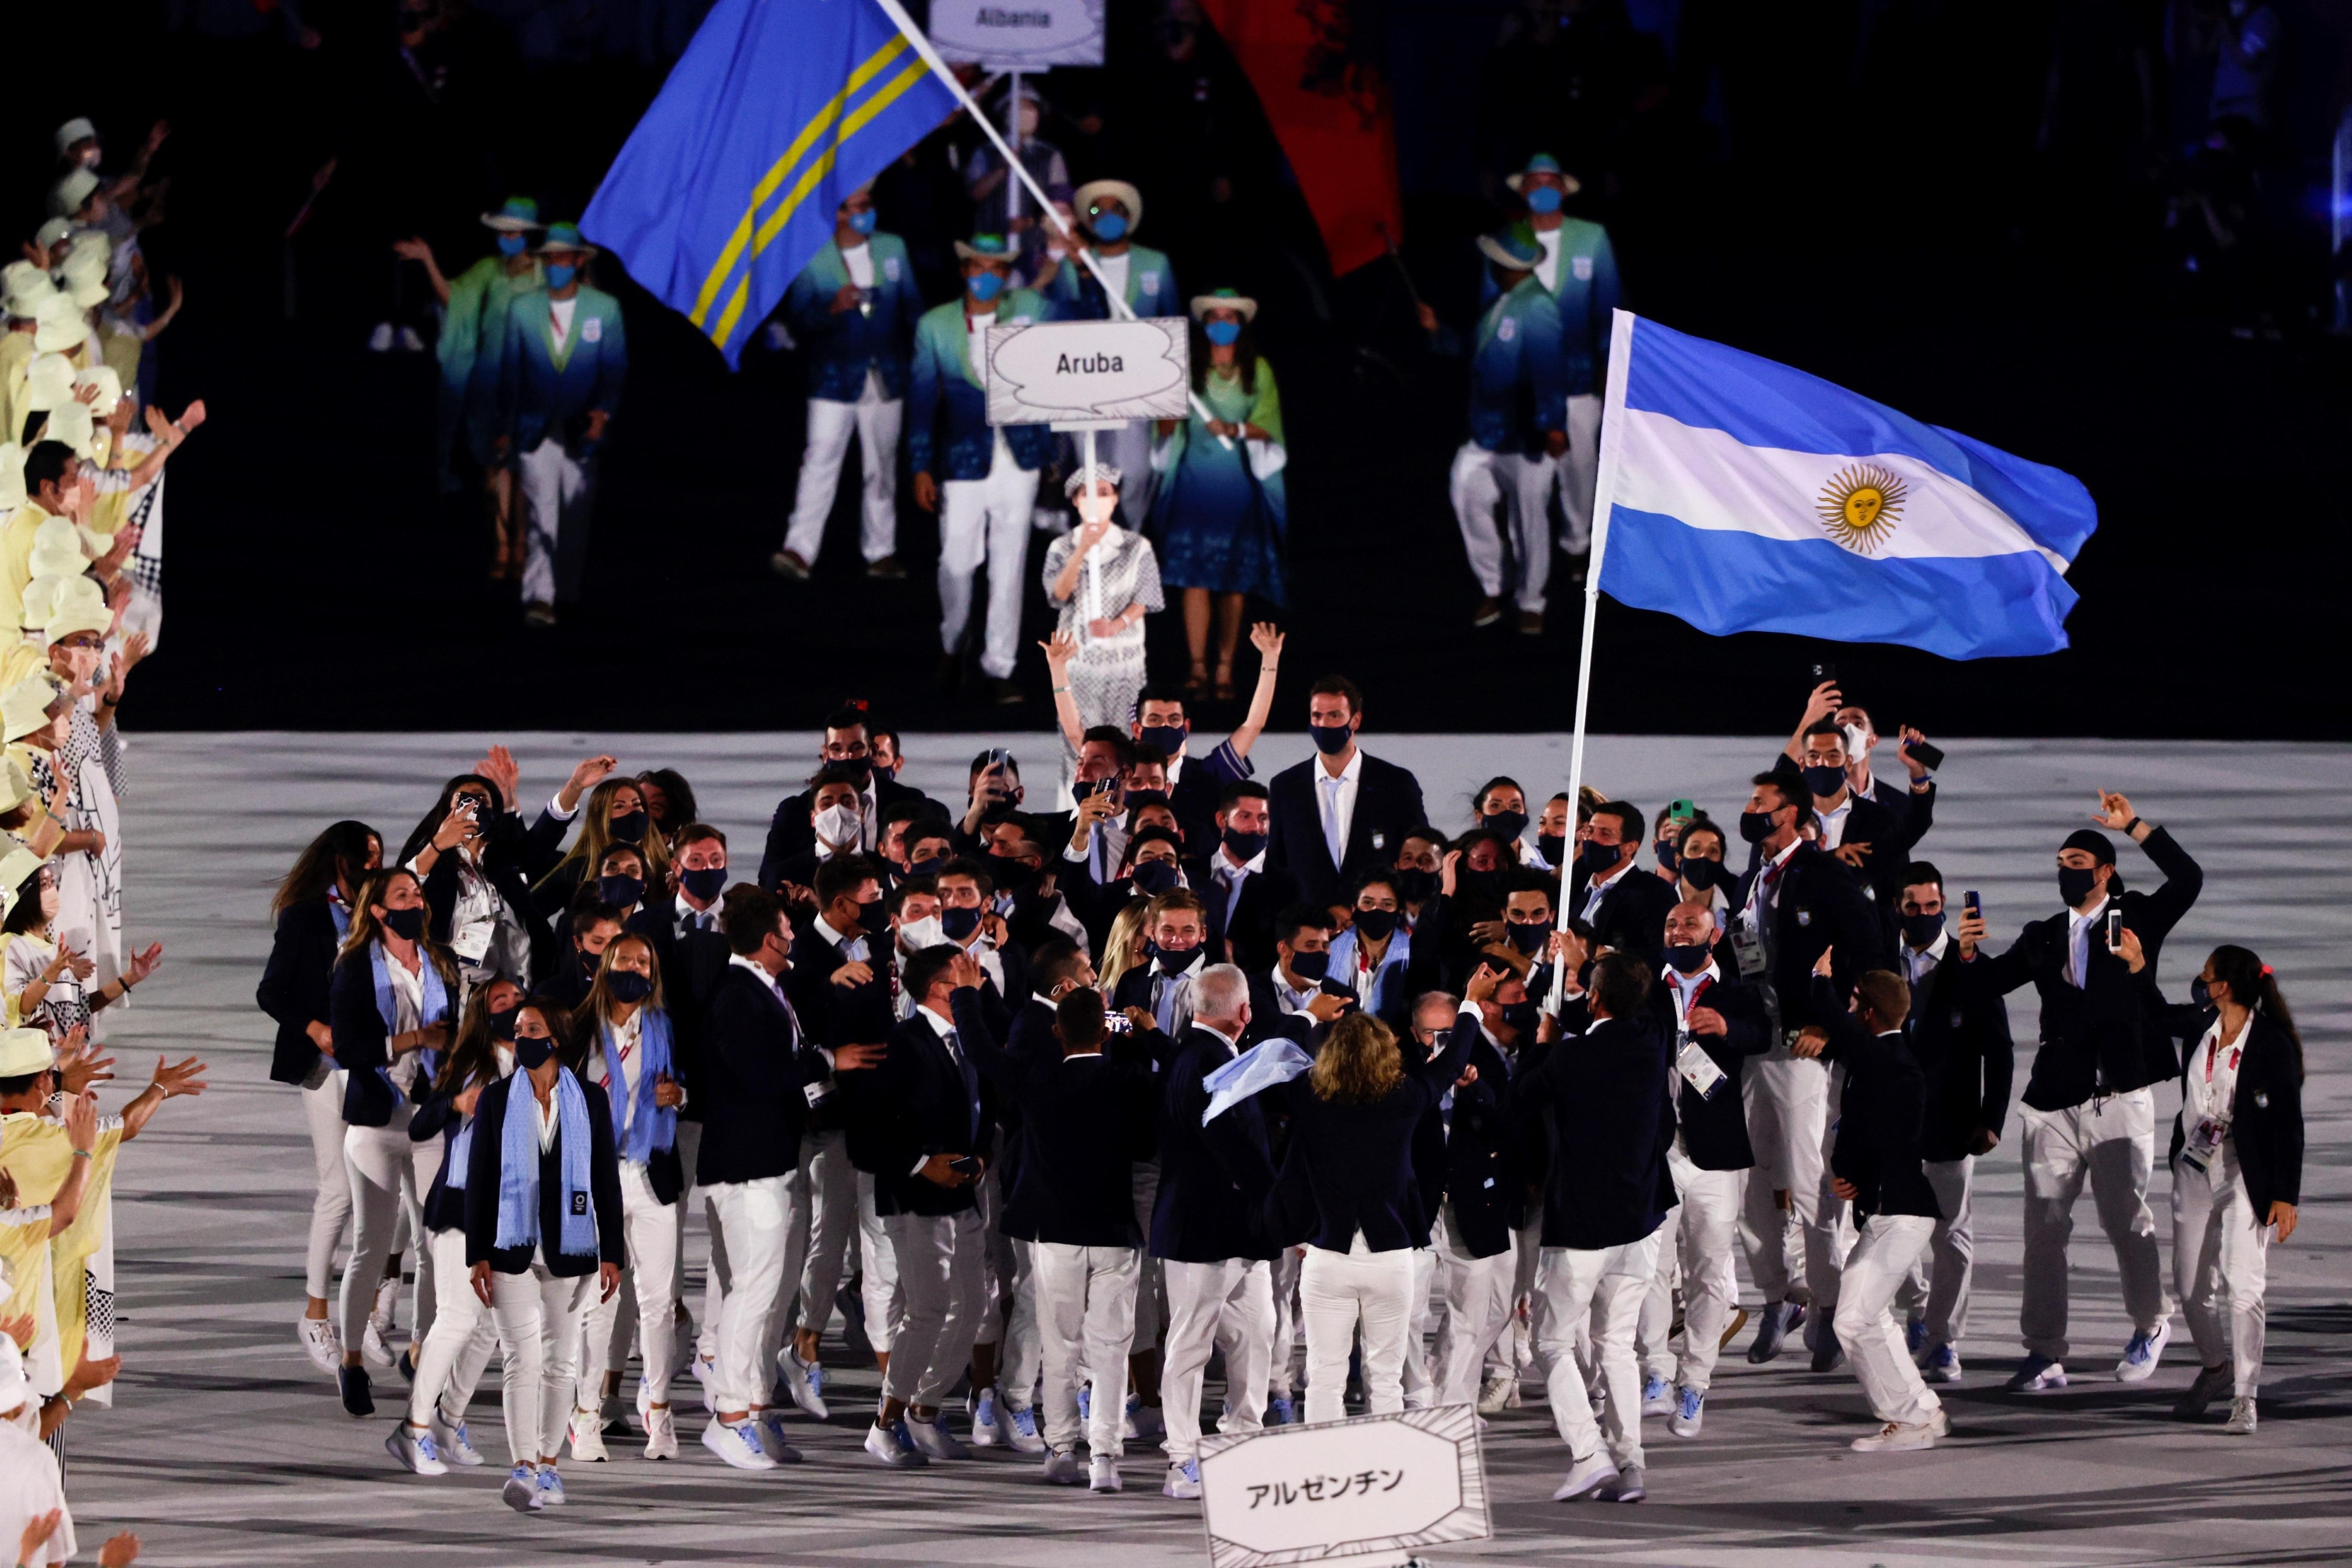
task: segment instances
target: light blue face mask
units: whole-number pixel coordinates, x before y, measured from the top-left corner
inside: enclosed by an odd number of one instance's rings
[[[1129,226],[1128,218],[1117,213],[1100,213],[1090,216],[1089,226],[1096,238],[1104,243],[1116,243],[1125,237]]]
[[[856,233],[862,235],[871,235],[877,230],[877,214],[870,208],[852,214],[848,219],[849,226]]]
[[[1526,194],[1526,204],[1530,212],[1539,215],[1548,215],[1559,211],[1562,205],[1563,194],[1559,189],[1548,186],[1538,186]]]
[[[1241,325],[1238,321],[1220,320],[1206,322],[1203,329],[1205,336],[1211,343],[1220,346],[1230,346],[1237,341],[1241,331]]]
[[[992,270],[985,270],[972,276],[968,281],[969,291],[973,299],[984,303],[993,300],[1003,289],[1005,280],[1003,276]]]
[[[564,288],[573,281],[577,269],[573,264],[549,264],[545,269],[546,287],[551,290]]]
[[[497,238],[497,247],[502,256],[511,258],[521,255],[527,247],[527,236],[520,233],[500,233]]]

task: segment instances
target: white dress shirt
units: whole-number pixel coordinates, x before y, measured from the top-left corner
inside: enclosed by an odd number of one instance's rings
[[[1213,879],[1223,899],[1220,930],[1229,928],[1233,914],[1248,878],[1264,870],[1266,852],[1264,848],[1246,861],[1237,861],[1233,858],[1231,850],[1221,844],[1211,862]]]
[[[1318,757],[1313,769],[1318,821],[1323,826],[1327,847],[1337,846],[1331,852],[1335,870],[1343,863],[1351,831],[1364,756],[1360,745],[1352,751],[1345,767],[1335,776]]]
[[[1814,814],[1820,831],[1822,847],[1825,849],[1834,849],[1841,847],[1855,798],[1854,792],[1849,787],[1844,800],[1838,805],[1826,812],[1816,809]]]
[[[1621,862],[1617,869],[1605,878],[1590,885],[1584,903],[1580,912],[1580,918],[1589,922],[1594,919],[1595,912],[1608,893],[1626,877],[1636,869],[1638,860],[1638,857]]]

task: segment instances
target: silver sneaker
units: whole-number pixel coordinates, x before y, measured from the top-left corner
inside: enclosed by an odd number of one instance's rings
[[[1603,1484],[1596,1494],[1599,1500],[1623,1503],[1641,1502],[1646,1496],[1642,1468],[1629,1465],[1620,1470],[1615,1479]]]
[[[1553,1493],[1553,1501],[1565,1501],[1591,1495],[1618,1478],[1619,1472],[1616,1466],[1604,1451],[1596,1450],[1591,1456],[1574,1460],[1563,1482]]]
[[[2256,1397],[2249,1395],[2232,1398],[2230,1416],[2223,1428],[2224,1432],[2231,1435],[2252,1435],[2257,1429]]]

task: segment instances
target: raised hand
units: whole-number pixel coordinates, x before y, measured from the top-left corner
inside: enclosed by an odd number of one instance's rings
[[[163,1099],[200,1095],[207,1087],[203,1076],[207,1070],[206,1063],[191,1055],[176,1064],[168,1064],[160,1054],[151,1087],[161,1088]]]
[[[2115,832],[2126,832],[2137,815],[2126,796],[2119,793],[2100,790],[2095,792],[2100,808],[2092,815],[2092,821]]]
[[[142,982],[159,967],[162,960],[162,950],[160,942],[154,942],[143,951],[134,951],[130,956],[130,964],[124,979],[125,989]]]
[[[1277,661],[1285,645],[1286,636],[1274,623],[1260,622],[1253,624],[1249,635],[1251,645],[1260,653],[1262,659],[1269,663]]]

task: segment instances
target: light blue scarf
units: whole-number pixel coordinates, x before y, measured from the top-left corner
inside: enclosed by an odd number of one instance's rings
[[[502,1129],[498,1222],[494,1245],[500,1250],[540,1244],[540,1175],[541,1160],[538,1139],[535,1094],[527,1074],[519,1069],[513,1079]],[[592,1136],[583,1090],[571,1070],[559,1068],[552,1097],[563,1185],[560,1252],[570,1257],[594,1256],[598,1246],[590,1173]]]
[[[676,1109],[656,1105],[656,1077],[674,1073],[670,1021],[664,1011],[643,1006],[638,1013],[641,1061],[638,1082],[631,1101],[626,1141],[619,1152],[622,1161],[644,1165],[656,1149],[667,1151],[675,1147]],[[627,1088],[620,1050],[608,1020],[600,1025],[608,1094],[615,1104]]]
[[[449,998],[439,970],[428,955],[422,959],[420,1028],[446,1022],[449,1010]],[[388,1056],[390,1037],[397,1029],[397,1014],[385,950],[380,942],[370,948],[374,999],[386,1033]],[[438,1052],[428,1048],[421,1053],[419,1074],[428,1084],[437,1074]],[[404,1098],[392,1078],[390,1061],[375,1068],[397,1105]]]
[[[1314,1058],[1286,1036],[1273,1036],[1203,1077],[1202,1085],[1212,1097],[1202,1114],[1202,1125],[1257,1092],[1290,1081],[1311,1068]]]

